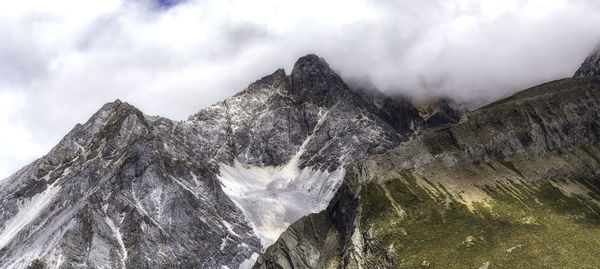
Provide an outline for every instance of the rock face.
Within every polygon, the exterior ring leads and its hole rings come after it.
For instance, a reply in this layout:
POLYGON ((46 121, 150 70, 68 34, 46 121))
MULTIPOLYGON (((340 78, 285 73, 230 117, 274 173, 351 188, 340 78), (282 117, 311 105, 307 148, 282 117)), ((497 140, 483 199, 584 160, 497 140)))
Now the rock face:
POLYGON ((493 266, 504 268, 531 268, 572 266, 599 267, 600 261, 594 253, 598 248, 600 225, 600 119, 600 79, 596 77, 583 77, 550 82, 521 92, 469 113, 459 123, 428 129, 421 135, 382 154, 370 156, 349 166, 343 182, 326 210, 301 219, 292 225, 258 259, 254 268, 470 268, 493 266), (556 255, 558 248, 562 254, 556 255))
POLYGON ((74 267, 113 268, 136 267, 152 268, 159 267, 212 267, 239 264, 253 252, 260 250, 260 243, 232 201, 224 194, 216 177, 219 168, 208 162, 198 162, 201 148, 194 144, 185 144, 188 127, 165 119, 145 116, 138 110, 126 103, 116 101, 106 105, 85 124, 77 126, 48 154, 2 182, 2 231, 0 243, 2 267, 24 267, 36 259, 49 267, 69 268, 74 267))
POLYGON ((453 105, 451 100, 442 99, 436 98, 428 98, 430 99, 419 101, 413 101, 412 103, 416 108, 419 112, 421 117, 425 120, 425 128, 434 127, 442 124, 458 122, 461 118, 466 112, 466 109, 457 107, 453 105))
MULTIPOLYGON (((104 106, 83 125, 78 125, 47 155, 22 169, 0 183, 0 268, 22 268, 30 265, 63 268, 87 267, 94 268, 233 268, 250 263, 249 258, 274 241, 289 224, 310 213, 323 209, 337 190, 349 164, 368 155, 382 153, 419 134, 429 125, 414 106, 400 98, 388 99, 382 107, 350 90, 322 59, 312 54, 299 59, 289 77, 282 69, 253 83, 236 95, 200 111, 183 122, 145 115, 133 106, 117 100, 104 106)), ((329 225, 328 218, 306 217, 317 227, 329 225)), ((313 231, 311 226, 295 226, 300 231, 313 231)), ((436 123, 447 123, 456 119, 448 119, 436 123)))
POLYGON ((584 62, 574 75, 574 77, 584 77, 595 76, 600 75, 600 46, 597 47, 585 60, 584 62))

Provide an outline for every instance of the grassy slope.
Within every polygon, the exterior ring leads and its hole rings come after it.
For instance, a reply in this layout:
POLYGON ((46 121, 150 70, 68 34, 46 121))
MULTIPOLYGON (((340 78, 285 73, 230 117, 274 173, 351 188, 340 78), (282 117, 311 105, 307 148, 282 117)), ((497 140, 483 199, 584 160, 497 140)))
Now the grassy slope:
MULTIPOLYGON (((583 178, 538 176, 541 171, 550 171, 558 167, 569 173, 562 175, 575 175, 579 169, 598 172, 600 162, 598 146, 586 145, 564 156, 556 154, 548 158, 530 162, 524 157, 517 162, 498 160, 478 165, 462 163, 464 173, 458 174, 443 169, 431 174, 432 178, 411 170, 387 171, 395 176, 370 182, 361 186, 360 193, 361 212, 360 221, 363 230, 382 248, 387 250, 394 259, 396 268, 600 268, 600 179, 593 176, 583 178), (453 181, 472 182, 488 196, 474 203, 467 202, 461 195, 469 195, 455 190, 447 191, 453 181), (580 191, 568 192, 569 188, 574 186, 580 191), (481 165, 489 167, 487 174, 479 171, 486 170, 481 165), (401 207, 404 213, 399 215, 397 207, 401 207), (479 185, 476 181, 486 181, 479 185)), ((474 114, 485 114, 490 107, 497 111, 510 111, 514 103, 562 89, 587 88, 587 84, 574 80, 560 80, 526 90, 482 108, 474 114)), ((377 253, 365 259, 378 260, 377 253)), ((445 151, 447 147, 442 147, 436 154, 445 151)), ((440 143, 440 137, 436 137, 435 143, 440 143)), ((573 96, 574 102, 581 97, 573 96)), ((564 98, 571 98, 567 93, 564 98)))
MULTIPOLYGON (((319 213, 328 215, 332 221, 331 230, 338 232, 332 237, 328 236, 320 252, 320 260, 339 262, 340 268, 600 268, 600 120, 600 76, 591 78, 559 80, 521 91, 510 97, 473 111, 459 123, 427 129, 421 137, 407 142, 383 154, 370 156, 348 167, 343 184, 326 211, 319 213)), ((294 253, 304 255, 312 249, 298 243, 294 253)), ((311 234, 301 234, 310 238, 318 238, 311 234)), ((325 268, 320 262, 315 268, 325 268)))
POLYGON ((398 268, 418 268, 428 264, 432 268, 477 268, 489 262, 491 268, 600 268, 600 221, 598 204, 580 196, 568 196, 549 183, 527 186, 515 183, 500 184, 485 189, 494 200, 487 204, 476 204, 473 211, 457 200, 461 199, 441 190, 435 194, 434 188, 423 188, 409 173, 399 172, 400 177, 383 183, 370 182, 361 189, 361 203, 364 213, 361 220, 363 227, 370 227, 371 234, 396 255, 398 268), (396 213, 384 193, 384 187, 388 190, 396 203, 402 206, 407 214, 405 218, 396 213))

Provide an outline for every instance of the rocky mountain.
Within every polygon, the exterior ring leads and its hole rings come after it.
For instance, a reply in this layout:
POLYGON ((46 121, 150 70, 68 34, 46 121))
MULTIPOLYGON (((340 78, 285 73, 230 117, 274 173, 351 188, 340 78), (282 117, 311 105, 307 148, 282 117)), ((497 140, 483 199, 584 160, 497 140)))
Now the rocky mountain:
POLYGON ((595 73, 598 57, 589 56, 574 78, 555 81, 525 90, 468 113, 460 122, 436 127, 381 154, 373 155, 349 165, 342 184, 325 210, 304 217, 290 226, 258 259, 255 268, 599 268, 600 230, 600 77, 595 73))
MULTIPOLYGON (((348 165, 370 155, 383 153, 421 134, 426 127, 457 121, 458 117, 446 117, 431 123, 408 99, 383 97, 382 102, 376 102, 349 88, 324 60, 314 55, 308 55, 299 59, 289 75, 279 70, 251 84, 238 94, 204 109, 182 122, 146 115, 134 107, 118 100, 105 105, 84 124, 76 126, 46 155, 0 182, 0 268, 171 268, 228 268, 249 267, 262 250, 275 241, 288 225, 308 214, 324 209, 340 186, 348 165)), ((452 115, 461 113, 449 110, 452 115)))
POLYGON ((600 75, 600 44, 585 60, 582 64, 580 68, 578 69, 574 75, 574 77, 584 77, 595 76, 600 75))
POLYGON ((458 122, 461 118, 468 110, 464 108, 454 105, 452 100, 437 98, 427 98, 425 99, 412 101, 412 103, 419 112, 421 117, 425 120, 425 128, 434 127, 442 124, 449 123, 453 123, 458 122))
POLYGON ((0 238, 2 268, 21 268, 35 261, 51 268, 91 267, 96 268, 199 266, 211 266, 240 263, 254 251, 260 250, 260 243, 233 202, 223 192, 215 175, 219 169, 212 164, 199 161, 199 154, 194 139, 184 146, 186 126, 165 119, 145 116, 140 111, 125 103, 117 101, 104 106, 85 124, 76 126, 49 154, 1 182, 2 230, 0 238))

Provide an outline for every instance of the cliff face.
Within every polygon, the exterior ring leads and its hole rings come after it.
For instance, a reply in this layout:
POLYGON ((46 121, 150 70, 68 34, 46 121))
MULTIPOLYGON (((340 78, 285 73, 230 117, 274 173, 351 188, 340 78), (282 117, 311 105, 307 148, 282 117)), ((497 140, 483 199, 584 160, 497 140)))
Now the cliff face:
POLYGON ((349 166, 342 185, 325 210, 305 218, 292 225, 257 261, 255 268, 391 268, 404 267, 461 268, 497 266, 501 268, 580 267, 600 265, 597 255, 600 225, 600 79, 594 76, 553 81, 524 91, 471 112, 458 123, 429 129, 417 138, 403 143, 385 153, 368 157, 349 166))
POLYGON ((341 183, 347 165, 370 154, 381 153, 422 132, 425 122, 411 105, 400 99, 394 99, 392 106, 380 107, 350 90, 322 59, 312 54, 299 59, 289 76, 281 69, 253 83, 236 95, 200 111, 183 122, 145 115, 133 106, 117 101, 105 105, 83 125, 78 125, 49 153, 0 183, 0 268, 22 268, 32 265, 62 268, 84 267, 99 268, 213 268, 246 266, 290 224, 307 214, 324 209, 341 183), (403 118, 402 124, 396 124, 395 118, 403 118))
POLYGON ((574 77, 584 77, 595 76, 600 75, 600 46, 595 50, 586 58, 584 62, 574 75, 574 77))
POLYGON ((47 155, 2 182, 2 229, 0 251, 2 267, 22 268, 35 261, 49 267, 124 267, 213 266, 240 263, 254 251, 260 251, 260 242, 232 201, 224 194, 216 177, 219 168, 208 162, 199 162, 196 144, 181 145, 187 137, 180 124, 161 118, 144 116, 140 111, 124 102, 116 101, 106 105, 86 123, 76 127, 47 155))
POLYGON ((424 121, 412 106, 395 106, 380 108, 349 89, 339 76, 333 72, 324 60, 314 55, 308 55, 298 60, 289 76, 280 70, 250 85, 247 89, 192 116, 188 121, 194 130, 192 132, 211 139, 200 152, 211 153, 205 159, 215 158, 219 168, 218 178, 222 184, 224 192, 235 202, 258 235, 264 247, 272 244, 287 226, 301 217, 325 207, 339 186, 347 165, 370 154, 380 153, 422 132, 424 121), (398 126, 391 119, 383 117, 383 113, 403 117, 405 124, 398 126))

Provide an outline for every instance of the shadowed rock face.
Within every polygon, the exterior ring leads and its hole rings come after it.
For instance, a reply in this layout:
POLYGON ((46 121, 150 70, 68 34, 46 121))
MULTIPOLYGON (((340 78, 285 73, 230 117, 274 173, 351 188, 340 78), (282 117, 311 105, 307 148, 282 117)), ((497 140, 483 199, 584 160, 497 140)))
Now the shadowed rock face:
POLYGON ((349 166, 343 182, 327 209, 304 218, 291 225, 265 253, 258 258, 254 268, 407 268, 425 267, 438 268, 473 268, 490 266, 536 268, 545 266, 558 267, 565 265, 600 266, 600 260, 594 255, 600 230, 600 179, 600 80, 596 77, 586 77, 560 80, 528 89, 469 113, 459 123, 428 129, 421 135, 382 154, 370 156, 349 166), (555 255, 555 249, 565 250, 564 255, 555 255))
POLYGON ((600 75, 600 46, 586 58, 584 62, 574 75, 574 77, 583 77, 596 76, 600 75))
POLYGON ((320 106, 331 106, 341 98, 350 94, 348 88, 338 75, 333 71, 323 59, 311 54, 300 58, 295 64, 290 77, 290 93, 297 97, 300 101, 308 101, 320 106))
MULTIPOLYGON (((425 122, 413 106, 398 99, 392 104, 380 108, 349 89, 320 57, 309 55, 299 59, 289 76, 279 70, 251 84, 238 94, 200 111, 183 122, 145 115, 133 106, 119 101, 106 104, 83 125, 78 125, 45 156, 25 167, 0 183, 0 268, 21 268, 31 265, 64 268, 82 267, 103 268, 219 268, 225 265, 233 269, 264 247, 258 237, 257 224, 286 225, 304 215, 322 209, 338 188, 340 182, 328 176, 342 174, 347 165, 370 154, 381 153, 422 132, 425 122), (267 195, 251 196, 263 193, 290 193, 290 197, 308 199, 315 208, 305 205, 297 209, 279 208, 277 218, 255 219, 248 215, 253 205, 271 198, 267 195), (224 170, 235 176, 236 166, 277 181, 264 183, 264 189, 256 189, 254 184, 263 178, 236 178, 224 183, 224 170), (264 171, 280 171, 285 182, 264 171), (248 190, 234 184, 249 185, 248 190), (319 181, 312 180, 314 175, 320 175, 319 181)), ((328 219, 314 219, 319 225, 328 219)))

